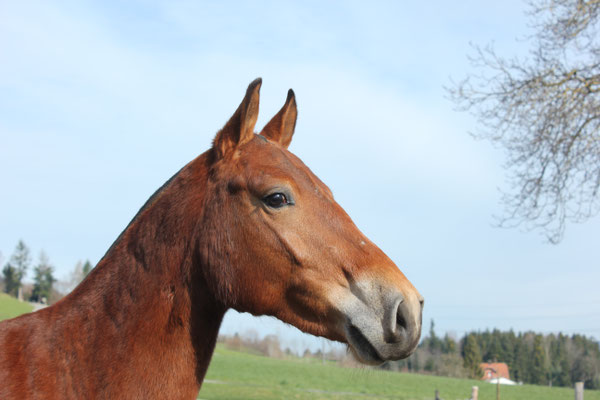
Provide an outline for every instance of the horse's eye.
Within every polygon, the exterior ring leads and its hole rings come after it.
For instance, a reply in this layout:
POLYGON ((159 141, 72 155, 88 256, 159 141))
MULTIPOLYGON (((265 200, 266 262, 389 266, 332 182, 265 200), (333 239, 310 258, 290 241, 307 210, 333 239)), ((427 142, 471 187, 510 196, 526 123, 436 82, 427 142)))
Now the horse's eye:
POLYGON ((275 208, 279 208, 287 204, 288 204, 288 200, 284 194, 282 193, 275 193, 265 197, 263 200, 268 206, 275 208))

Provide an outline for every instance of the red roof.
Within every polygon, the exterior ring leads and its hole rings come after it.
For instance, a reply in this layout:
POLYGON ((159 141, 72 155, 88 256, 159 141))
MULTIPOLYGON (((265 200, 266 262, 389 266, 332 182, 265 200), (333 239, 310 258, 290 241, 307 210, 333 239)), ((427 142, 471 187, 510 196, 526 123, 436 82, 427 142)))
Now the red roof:
POLYGON ((506 363, 480 363, 480 367, 483 372, 482 380, 487 380, 495 378, 502 377, 508 379, 510 379, 509 375, 509 371, 508 367, 506 363))

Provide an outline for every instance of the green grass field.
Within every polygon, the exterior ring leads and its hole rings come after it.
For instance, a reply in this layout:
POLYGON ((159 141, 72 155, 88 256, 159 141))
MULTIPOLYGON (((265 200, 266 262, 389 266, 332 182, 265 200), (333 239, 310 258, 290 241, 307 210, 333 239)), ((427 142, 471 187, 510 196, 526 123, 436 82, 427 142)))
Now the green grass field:
POLYGON ((30 312, 34 309, 30 304, 18 301, 18 300, 4 293, 0 293, 0 321, 6 319, 12 318, 20 315, 26 313, 30 312))
MULTIPOLYGON (((322 365, 319 361, 295 360, 280 360, 227 350, 218 345, 198 399, 205 399, 382 399, 413 399, 418 400, 433 399, 437 388, 440 392, 440 397, 446 400, 469 399, 472 386, 479 385, 479 400, 496 400, 496 386, 475 380, 457 379, 366 369, 343 368, 335 365, 322 365)), ((567 388, 553 388, 531 385, 501 386, 501 400, 543 400, 574 399, 574 390, 567 388)), ((600 400, 600 391, 585 391, 585 400, 600 400)))

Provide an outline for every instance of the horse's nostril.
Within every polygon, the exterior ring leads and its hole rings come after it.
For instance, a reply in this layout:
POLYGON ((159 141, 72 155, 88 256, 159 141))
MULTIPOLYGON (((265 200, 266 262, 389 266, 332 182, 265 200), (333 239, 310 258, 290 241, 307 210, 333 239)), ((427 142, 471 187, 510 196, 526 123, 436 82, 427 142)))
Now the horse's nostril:
POLYGON ((402 309, 400 306, 397 311, 396 318, 396 324, 400 327, 404 329, 408 328, 407 327, 407 324, 405 319, 402 313, 402 309))

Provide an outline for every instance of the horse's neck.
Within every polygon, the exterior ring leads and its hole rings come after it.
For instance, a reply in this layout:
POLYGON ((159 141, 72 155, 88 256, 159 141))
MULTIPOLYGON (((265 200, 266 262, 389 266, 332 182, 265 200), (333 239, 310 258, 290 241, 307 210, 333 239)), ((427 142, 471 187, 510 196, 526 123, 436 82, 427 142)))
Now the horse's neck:
POLYGON ((169 211, 173 208, 166 197, 159 199, 146 210, 142 210, 86 280, 59 306, 75 320, 85 320, 85 324, 73 327, 74 334, 80 333, 89 347, 91 361, 102 364, 94 374, 105 374, 98 381, 124 381, 118 386, 131 384, 131 388, 144 388, 135 394, 156 397, 164 390, 164 397, 174 398, 178 392, 183 398, 189 393, 197 394, 213 352, 224 308, 215 302, 203 277, 192 267, 194 247, 188 239, 177 236, 190 223, 169 211))

